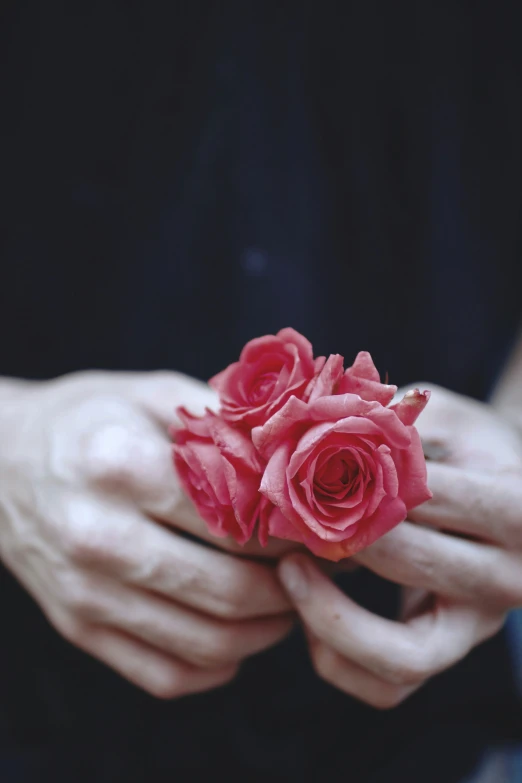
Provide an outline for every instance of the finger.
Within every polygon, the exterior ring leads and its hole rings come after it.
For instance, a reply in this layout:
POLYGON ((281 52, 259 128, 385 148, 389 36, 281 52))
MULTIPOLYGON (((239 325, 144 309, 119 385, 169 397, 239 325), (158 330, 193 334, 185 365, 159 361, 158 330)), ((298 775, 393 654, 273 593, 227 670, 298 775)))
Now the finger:
POLYGON ((278 560, 287 553, 294 551, 304 551, 305 547, 294 542, 271 538, 264 547, 254 538, 244 544, 237 543, 231 536, 219 537, 211 533, 205 521, 201 518, 192 502, 187 496, 183 496, 170 510, 165 506, 161 509, 161 513, 155 513, 153 504, 143 509, 149 516, 162 525, 186 532, 200 540, 207 542, 214 547, 242 557, 257 558, 264 560, 278 560))
POLYGON ((169 426, 173 424, 176 419, 175 411, 180 406, 184 406, 193 414, 202 415, 207 407, 215 411, 219 406, 219 399, 217 394, 205 383, 181 373, 165 371, 160 371, 141 375, 133 387, 133 396, 146 412, 157 421, 166 432, 169 426))
POLYGON ((150 594, 126 588, 113 583, 103 594, 92 600, 91 608, 86 610, 91 621, 101 625, 115 628, 129 636, 140 639, 152 647, 202 668, 222 668, 272 646, 287 635, 292 626, 293 619, 289 614, 270 619, 234 621, 216 620, 150 594))
POLYGON ((488 615, 479 613, 464 605, 437 603, 433 610, 402 623, 380 617, 359 606, 334 586, 309 559, 301 555, 291 555, 282 562, 279 573, 305 625, 324 643, 355 664, 367 669, 381 679, 402 686, 415 685, 451 665, 465 656, 470 649, 500 628, 501 614, 488 615))
POLYGON ((88 630, 83 639, 77 646, 106 664, 128 680, 157 698, 173 699, 187 694, 206 691, 227 684, 237 674, 237 665, 233 664, 217 669, 199 669, 186 663, 163 654, 140 641, 108 628, 94 627, 88 630))
POLYGON ((75 518, 68 539, 62 542, 74 564, 86 570, 93 569, 114 578, 214 616, 231 619, 254 618, 288 612, 290 605, 273 568, 238 558, 206 547, 183 538, 175 533, 129 511, 109 512, 100 511, 100 517, 87 512, 84 520, 76 507, 75 518))
POLYGON ((429 382, 421 381, 398 389, 392 401, 391 405, 398 405, 408 391, 416 388, 430 391, 430 398, 422 413, 416 422, 416 427, 424 440, 425 438, 443 443, 451 443, 457 433, 464 429, 469 430, 483 411, 483 404, 452 391, 429 382))
POLYGON ((433 498, 410 512, 408 517, 414 521, 444 529, 472 535, 483 540, 501 543, 511 547, 522 547, 522 476, 508 474, 501 476, 476 474, 464 469, 428 462, 428 485, 433 493, 433 498))
POLYGON ((437 594, 466 602, 482 601, 487 605, 514 606, 522 597, 522 579, 519 556, 514 553, 507 553, 496 547, 469 541, 405 522, 364 550, 358 553, 353 559, 384 578, 402 585, 424 589, 437 594))
POLYGON ((378 709, 389 709, 397 706, 419 687, 421 683, 411 686, 396 685, 381 679, 364 668, 353 663, 313 635, 311 632, 307 632, 310 654, 314 668, 319 676, 324 680, 349 695, 378 709))
POLYGON ((520 470, 522 466, 519 440, 509 423, 503 422, 491 406, 433 385, 424 384, 415 384, 421 388, 431 388, 431 399, 416 424, 422 440, 427 456, 431 455, 449 465, 454 465, 486 473, 493 471, 520 470))

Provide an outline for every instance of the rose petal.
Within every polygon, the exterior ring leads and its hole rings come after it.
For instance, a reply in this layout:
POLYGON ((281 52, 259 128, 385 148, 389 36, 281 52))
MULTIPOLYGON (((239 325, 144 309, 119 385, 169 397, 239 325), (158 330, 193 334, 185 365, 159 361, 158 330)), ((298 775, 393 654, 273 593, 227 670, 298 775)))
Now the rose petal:
POLYGON ((405 448, 410 442, 409 429, 405 427, 392 410, 384 407, 379 402, 368 402, 353 394, 344 394, 320 398, 309 404, 308 418, 312 420, 319 421, 339 421, 349 417, 356 416, 369 419, 378 425, 384 433, 385 438, 398 447, 405 448))
POLYGON ((266 467, 261 480, 260 491, 264 496, 274 504, 282 508, 284 513, 293 514, 293 510, 288 495, 288 491, 286 477, 286 472, 291 452, 291 445, 288 443, 283 443, 280 447, 275 450, 266 467))
POLYGON ((370 516, 374 514, 386 494, 383 484, 383 470, 380 463, 376 463, 374 469, 371 482, 369 482, 365 496, 368 502, 366 512, 366 516, 370 516))
POLYGON ((223 529, 224 517, 223 508, 216 499, 205 472, 200 468, 200 461, 196 459, 193 451, 188 447, 182 447, 174 445, 173 450, 174 461, 180 481, 185 491, 194 503, 200 515, 207 524, 212 533, 220 537, 228 535, 228 531, 223 529), (187 472, 186 467, 191 461, 197 472, 187 472))
POLYGON ((407 426, 413 425, 426 406, 432 393, 428 390, 422 392, 418 389, 407 391, 401 401, 395 405, 391 406, 390 410, 394 410, 398 418, 407 426))
MULTIPOLYGON (((320 538, 327 540, 341 540, 346 537, 345 530, 360 520, 365 513, 369 502, 364 500, 354 508, 344 509, 334 518, 330 519, 321 514, 315 516, 307 503, 301 487, 296 482, 288 481, 288 494, 292 509, 298 516, 300 520, 300 528, 303 524, 320 538)), ((283 505, 277 503, 285 515, 289 517, 287 503, 283 505)))
POLYGON ((405 519, 407 512, 404 504, 399 497, 393 499, 385 498, 374 515, 361 523, 352 537, 344 541, 335 543, 325 541, 319 538, 308 538, 305 543, 310 550, 317 556, 336 562, 344 558, 350 557, 371 544, 405 519))
POLYGON ((293 395, 281 409, 270 418, 263 426, 259 426, 253 429, 251 435, 254 446, 263 457, 269 459, 281 443, 295 438, 300 430, 306 429, 309 424, 307 417, 308 409, 306 404, 293 395))
POLYGON ((282 330, 276 335, 268 335, 252 340, 244 346, 239 360, 211 379, 209 383, 219 394, 221 402, 221 413, 224 418, 245 427, 253 427, 262 424, 277 410, 284 405, 292 394, 301 397, 315 373, 312 347, 308 340, 294 330, 288 328, 282 330))
MULTIPOLYGON (((265 335, 251 340, 243 347, 238 364, 243 363, 255 363, 260 360, 264 360, 266 356, 277 356, 282 358, 284 351, 284 340, 279 339, 279 335, 265 335)), ((307 343, 306 337, 302 339, 307 343)), ((310 344, 310 356, 312 352, 310 344)))
POLYGON ((380 382, 380 378, 378 370, 376 368, 370 353, 366 351, 360 351, 357 355, 351 367, 346 370, 357 377, 371 381, 380 382))
POLYGON ((411 435, 411 445, 408 449, 391 451, 396 466, 399 482, 399 495, 409 510, 430 499, 432 494, 427 485, 427 470, 420 436, 414 426, 410 427, 411 435))
POLYGON ((190 451, 198 463, 200 471, 204 474, 214 494, 221 505, 226 505, 230 503, 230 497, 223 469, 221 456, 218 449, 213 443, 201 442, 195 442, 190 444, 190 451))
POLYGON ((338 389, 338 394, 351 393, 357 394, 366 401, 374 401, 378 402, 384 406, 386 406, 390 403, 397 391, 397 386, 384 384, 353 376, 348 374, 348 369, 339 384, 338 389))
POLYGON ((367 352, 363 351, 358 354, 352 366, 347 369, 339 385, 338 394, 354 393, 359 395, 362 399, 370 401, 376 401, 385 406, 389 404, 397 390, 396 386, 381 383, 379 374, 373 362, 371 355, 367 352))
POLYGON ((245 467, 255 473, 260 473, 262 469, 261 463, 250 438, 243 432, 231 426, 224 420, 218 417, 214 417, 209 423, 209 429, 215 442, 223 456, 234 462, 238 461, 245 467))
POLYGON ((303 394, 302 399, 308 401, 311 391, 315 383, 317 378, 322 370, 326 361, 326 357, 322 356, 318 357, 314 360, 314 373, 313 377, 309 382, 303 394))
MULTIPOLYGON (((215 414, 211 411, 207 411, 204 416, 197 416, 192 414, 183 407, 178 407, 176 410, 176 414, 187 431, 192 434, 204 438, 211 438, 209 428, 211 421, 215 418, 215 414)), ((172 436, 175 440, 179 432, 179 428, 173 428, 172 436)))
POLYGON ((310 392, 309 401, 312 402, 316 399, 323 396, 329 396, 335 394, 338 386, 343 374, 343 364, 344 360, 342 356, 338 355, 330 355, 324 366, 312 385, 310 392))
POLYGON ((313 370, 313 348, 310 342, 301 334, 292 328, 290 327, 286 327, 277 332, 277 337, 284 342, 294 343, 298 349, 303 362, 306 366, 306 371, 313 370))
POLYGON ((271 502, 265 497, 259 494, 258 523, 258 537, 260 544, 264 547, 268 544, 269 530, 269 520, 273 509, 275 508, 271 502))
POLYGON ((351 449, 347 450, 338 446, 331 446, 320 453, 321 457, 308 461, 305 476, 299 470, 299 480, 304 489, 309 490, 314 502, 322 502, 324 511, 329 517, 335 512, 335 508, 351 508, 361 502, 364 492, 366 482, 365 471, 362 467, 360 456, 357 449, 351 449), (324 486, 318 484, 318 475, 327 467, 327 463, 321 465, 326 453, 331 461, 335 455, 346 451, 356 467, 357 474, 355 482, 353 481, 348 485, 341 485, 337 488, 324 486), (332 503, 332 510, 328 511, 325 507, 326 503, 332 503), (355 483, 357 486, 354 491, 355 483))
POLYGON ((298 442, 292 455, 290 461, 288 468, 289 477, 293 477, 305 461, 316 448, 325 448, 328 444, 325 440, 329 434, 331 434, 336 425, 335 423, 325 423, 313 426, 305 433, 298 442))
POLYGON ((256 523, 259 504, 259 480, 256 476, 238 475, 232 464, 223 459, 223 468, 235 519, 237 523, 236 530, 229 529, 229 533, 241 544, 249 540, 251 536, 256 523))
POLYGON ((393 498, 398 495, 399 487, 399 480, 397 474, 397 469, 390 449, 386 444, 381 444, 375 451, 375 456, 380 462, 383 472, 383 484, 386 494, 393 498))
POLYGON ((402 449, 409 445, 411 436, 408 430, 399 422, 397 427, 396 418, 392 412, 388 417, 385 410, 379 404, 374 416, 370 411, 368 417, 358 416, 351 416, 339 420, 335 423, 334 428, 328 438, 329 442, 335 438, 344 439, 348 443, 358 444, 370 453, 383 441, 394 445, 399 444, 402 449))
POLYGON ((272 506, 268 516, 268 533, 272 536, 280 539, 293 541, 305 544, 304 540, 299 529, 297 528, 284 516, 279 507, 275 506, 272 506))
MULTIPOLYGON (((331 446, 339 446, 343 448, 353 448, 358 446, 359 435, 368 435, 383 439, 382 430, 371 420, 360 417, 350 417, 334 423, 326 423, 312 426, 298 441, 290 461, 289 468, 290 476, 294 476, 301 466, 317 448, 322 450, 331 446)), ((375 449, 375 445, 371 444, 370 450, 375 449)), ((410 436, 407 432, 408 443, 410 436)))

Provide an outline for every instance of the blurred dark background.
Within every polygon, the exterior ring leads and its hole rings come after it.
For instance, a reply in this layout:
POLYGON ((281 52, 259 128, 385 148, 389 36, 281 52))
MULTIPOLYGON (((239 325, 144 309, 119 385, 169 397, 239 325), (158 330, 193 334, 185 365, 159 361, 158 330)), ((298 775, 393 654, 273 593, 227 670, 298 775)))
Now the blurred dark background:
POLYGON ((520 256, 520 5, 516 2, 253 2, 4 2, 0 29, 1 103, 2 279, 0 309, 2 332, 13 335, 0 346, 0 363, 4 374, 47 376, 86 366, 151 368, 174 367, 205 378, 234 358, 247 338, 289 324, 306 333, 320 352, 370 350, 394 383, 428 379, 480 396, 487 391, 520 312, 521 271, 520 256))
MULTIPOLYGON (((325 2, 48 2, 3 0, 0 12, 0 373, 41 379, 80 369, 176 369, 206 379, 235 358, 246 339, 290 325, 308 335, 318 353, 341 352, 350 363, 358 349, 368 349, 392 383, 433 381, 478 398, 486 398, 510 348, 522 310, 521 223, 521 90, 520 3, 461 0, 325 2)), ((158 704, 62 641, 14 581, 2 570, 0 584, 3 625, 0 646, 0 763, 22 782, 36 769, 53 781, 205 781, 209 769, 227 769, 223 781, 332 780, 452 783, 473 767, 486 745, 520 737, 520 709, 504 634, 496 637, 391 714, 376 714, 313 678, 300 637, 249 663, 234 687, 170 704, 158 704)), ((393 612, 395 593, 363 575, 350 585, 351 594, 384 613, 393 612)))

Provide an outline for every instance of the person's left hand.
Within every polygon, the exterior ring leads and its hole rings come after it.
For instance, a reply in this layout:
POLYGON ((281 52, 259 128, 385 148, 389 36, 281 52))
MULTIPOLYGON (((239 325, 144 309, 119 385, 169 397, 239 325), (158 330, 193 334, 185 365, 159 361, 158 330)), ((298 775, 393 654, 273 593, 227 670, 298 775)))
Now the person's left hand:
POLYGON ((344 595, 321 571, 309 556, 294 553, 281 560, 279 575, 303 621, 315 669, 322 678, 356 698, 382 709, 396 706, 432 676, 461 660, 471 649, 496 633, 502 626, 509 610, 522 604, 522 438, 491 406, 434 387, 431 401, 417 423, 428 459, 428 483, 434 498, 411 512, 408 520, 352 559, 383 577, 403 585, 403 611, 399 622, 377 617, 344 595))

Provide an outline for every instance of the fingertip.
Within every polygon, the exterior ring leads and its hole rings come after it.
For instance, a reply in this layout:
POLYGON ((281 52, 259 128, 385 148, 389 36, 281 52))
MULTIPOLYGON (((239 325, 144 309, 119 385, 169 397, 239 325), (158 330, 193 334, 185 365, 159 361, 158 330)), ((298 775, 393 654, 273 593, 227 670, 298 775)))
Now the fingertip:
POLYGON ((278 574, 284 588, 291 599, 296 602, 301 602, 307 599, 309 587, 309 581, 313 574, 311 559, 300 553, 291 553, 282 560, 278 567, 278 574))

